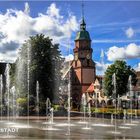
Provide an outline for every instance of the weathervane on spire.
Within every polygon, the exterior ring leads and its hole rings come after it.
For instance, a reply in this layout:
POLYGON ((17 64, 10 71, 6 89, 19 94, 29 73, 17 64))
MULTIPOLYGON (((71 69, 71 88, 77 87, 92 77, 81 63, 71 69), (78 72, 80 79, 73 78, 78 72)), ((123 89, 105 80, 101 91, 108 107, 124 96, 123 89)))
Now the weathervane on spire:
POLYGON ((83 0, 81 5, 82 7, 82 18, 84 18, 84 5, 83 0))
POLYGON ((82 11, 82 20, 80 26, 80 30, 86 30, 86 24, 84 20, 84 5, 83 0, 81 5, 82 11))

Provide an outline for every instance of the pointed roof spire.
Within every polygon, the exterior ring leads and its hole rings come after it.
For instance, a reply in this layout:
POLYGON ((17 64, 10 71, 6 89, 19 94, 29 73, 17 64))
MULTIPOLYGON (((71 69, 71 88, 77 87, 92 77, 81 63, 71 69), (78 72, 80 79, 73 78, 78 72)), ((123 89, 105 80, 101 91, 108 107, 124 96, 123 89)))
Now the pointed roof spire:
POLYGON ((80 29, 81 31, 86 30, 86 24, 84 19, 83 17, 80 25, 80 29))
POLYGON ((82 6, 81 4, 82 8, 82 18, 84 18, 84 4, 82 0, 82 6))
POLYGON ((86 24, 84 18, 84 5, 82 0, 81 8, 82 10, 81 9, 82 15, 82 19, 80 25, 80 32, 79 30, 75 39, 75 41, 80 40, 87 40, 91 41, 90 36, 88 31, 86 31, 86 24))
POLYGON ((82 18, 80 26, 80 30, 86 30, 86 24, 84 18, 84 4, 82 0, 82 6, 81 4, 82 12, 82 18))

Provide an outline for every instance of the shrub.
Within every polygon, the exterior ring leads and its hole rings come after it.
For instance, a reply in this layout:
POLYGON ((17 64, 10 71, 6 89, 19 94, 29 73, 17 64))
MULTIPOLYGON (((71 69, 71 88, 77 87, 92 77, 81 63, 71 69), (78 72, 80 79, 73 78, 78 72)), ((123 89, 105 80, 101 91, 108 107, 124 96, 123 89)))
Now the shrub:
POLYGON ((21 98, 18 98, 16 101, 18 106, 17 110, 19 115, 23 115, 23 116, 27 115, 27 98, 25 97, 21 98))
POLYGON ((27 98, 23 97, 25 98, 18 98, 17 100, 17 104, 22 105, 27 104, 27 98))

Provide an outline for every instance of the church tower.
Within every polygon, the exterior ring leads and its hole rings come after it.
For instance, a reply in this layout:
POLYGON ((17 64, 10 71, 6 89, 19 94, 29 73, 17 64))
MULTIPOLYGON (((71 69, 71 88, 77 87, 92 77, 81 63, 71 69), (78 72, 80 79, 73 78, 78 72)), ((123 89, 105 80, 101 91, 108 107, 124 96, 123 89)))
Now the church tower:
POLYGON ((86 29, 86 24, 84 18, 85 17, 83 17, 80 24, 80 31, 78 31, 78 32, 75 39, 75 46, 73 50, 74 54, 74 59, 72 63, 72 97, 73 105, 74 103, 76 107, 77 105, 75 104, 80 104, 81 100, 81 97, 83 93, 85 93, 88 88, 91 84, 91 83, 95 81, 95 75, 96 77, 95 70, 95 64, 93 60, 92 59, 92 54, 93 50, 91 47, 91 39, 89 33, 86 29))

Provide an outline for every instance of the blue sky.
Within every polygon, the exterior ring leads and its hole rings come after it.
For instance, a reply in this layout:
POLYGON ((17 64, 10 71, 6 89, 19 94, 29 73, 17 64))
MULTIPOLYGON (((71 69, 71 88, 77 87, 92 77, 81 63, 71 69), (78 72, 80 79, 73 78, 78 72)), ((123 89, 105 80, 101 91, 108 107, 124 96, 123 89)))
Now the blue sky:
MULTIPOLYGON (((0 51, 2 51, 1 56, 7 55, 13 59, 16 54, 14 54, 14 49, 17 50, 22 43, 22 39, 27 39, 29 35, 33 35, 36 33, 41 33, 41 31, 45 34, 50 35, 56 42, 60 43, 60 48, 63 55, 68 55, 67 48, 66 49, 67 44, 70 44, 70 53, 73 54, 72 50, 74 46, 74 39, 79 28, 79 24, 81 17, 81 1, 22 1, 20 2, 0 1, 0 16, 1 20, 0 25, 2 25, 0 29, 0 40, 4 41, 0 45, 0 51), (22 27, 27 29, 21 32, 23 32, 32 28, 30 32, 23 35, 18 34, 19 40, 15 39, 18 32, 20 32, 22 27), (19 27, 18 23, 20 20, 20 16, 25 18, 27 14, 27 18, 23 21, 26 23, 19 27), (10 46, 11 42, 13 47, 14 46, 11 54, 9 50, 12 49, 8 47, 7 52, 3 51, 5 46, 10 46), (14 22, 14 17, 17 21, 17 25, 13 24, 16 26, 9 26, 10 22, 14 22), (11 13, 7 16, 7 9, 11 9, 14 10, 9 12, 11 13), (45 18, 38 18, 40 12, 45 18), (46 23, 50 21, 49 17, 52 17, 52 24, 46 23), (12 16, 11 21, 5 17, 12 16), (57 30, 51 31, 49 30, 55 28, 56 25, 57 30), (10 36, 12 36, 11 33, 15 33, 15 38, 10 36), (6 19, 6 26, 3 25, 5 20, 6 19), (48 8, 52 7, 53 12, 48 8), (25 12, 26 14, 20 13, 20 11, 25 12), (14 31, 10 28, 16 28, 14 31), (68 27, 70 23, 72 27, 68 27), (34 28, 30 25, 35 25, 34 28), (59 30, 59 28, 62 24, 62 26, 59 30), (45 28, 45 23, 46 25, 46 31, 45 28), (8 39, 5 37, 8 36, 8 39), (55 22, 55 26, 53 25, 55 22), (42 26, 42 28, 38 26, 42 26), (13 54, 13 56, 10 55, 13 54)), ((140 1, 84 1, 84 15, 87 26, 87 30, 89 31, 92 41, 93 54, 93 58, 97 63, 98 71, 102 67, 100 63, 100 57, 101 49, 103 49, 105 54, 104 57, 104 67, 109 64, 113 63, 113 61, 117 59, 121 59, 125 60, 133 67, 140 67, 140 11, 139 13, 140 5, 140 1)))

